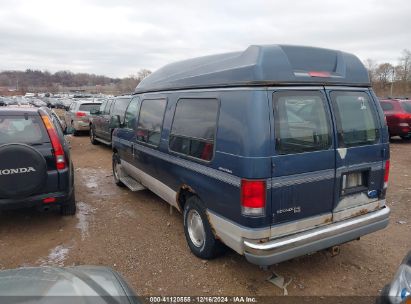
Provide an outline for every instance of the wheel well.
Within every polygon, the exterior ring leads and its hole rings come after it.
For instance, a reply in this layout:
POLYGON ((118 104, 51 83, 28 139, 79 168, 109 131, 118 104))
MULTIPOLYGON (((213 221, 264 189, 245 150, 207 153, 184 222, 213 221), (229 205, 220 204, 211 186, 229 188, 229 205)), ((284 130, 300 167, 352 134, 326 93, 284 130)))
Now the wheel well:
POLYGON ((188 199, 193 196, 195 196, 197 195, 193 189, 189 186, 188 185, 185 185, 181 186, 179 193, 178 191, 177 200, 178 204, 181 212, 183 213, 185 204, 188 199))

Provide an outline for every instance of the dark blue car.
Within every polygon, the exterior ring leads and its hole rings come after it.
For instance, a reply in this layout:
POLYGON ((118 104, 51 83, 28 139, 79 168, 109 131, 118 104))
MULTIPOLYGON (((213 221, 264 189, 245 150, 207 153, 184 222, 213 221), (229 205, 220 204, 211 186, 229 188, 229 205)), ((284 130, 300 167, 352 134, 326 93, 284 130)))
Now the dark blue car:
POLYGON ((184 214, 185 235, 192 252, 199 257, 209 259, 219 254, 224 244, 258 265, 269 265, 350 241, 387 226, 390 211, 385 202, 389 168, 389 153, 388 134, 382 110, 370 84, 367 71, 357 57, 344 52, 317 48, 281 45, 250 46, 244 51, 197 58, 167 65, 142 81, 136 88, 123 119, 117 118, 117 128, 113 134, 113 170, 116 184, 126 186, 135 191, 148 188, 184 214))

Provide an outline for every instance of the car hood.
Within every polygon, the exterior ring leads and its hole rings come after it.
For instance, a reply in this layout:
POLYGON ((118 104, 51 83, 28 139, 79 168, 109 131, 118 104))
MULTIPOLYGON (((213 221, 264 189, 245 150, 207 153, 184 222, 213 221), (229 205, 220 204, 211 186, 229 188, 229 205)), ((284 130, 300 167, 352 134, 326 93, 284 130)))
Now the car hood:
POLYGON ((100 303, 138 303, 135 295, 118 273, 107 267, 91 266, 79 266, 75 267, 65 267, 67 268, 53 267, 19 268, 19 269, 0 271, 0 296, 5 297, 31 297, 35 298, 52 297, 76 297, 77 301, 80 297, 87 297, 90 299, 101 299, 100 303))

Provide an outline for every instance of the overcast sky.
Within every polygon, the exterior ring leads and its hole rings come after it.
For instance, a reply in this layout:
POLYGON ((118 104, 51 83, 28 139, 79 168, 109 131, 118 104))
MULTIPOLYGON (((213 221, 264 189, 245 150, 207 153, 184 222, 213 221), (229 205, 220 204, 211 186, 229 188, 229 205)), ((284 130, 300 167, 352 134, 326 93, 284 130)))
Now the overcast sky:
POLYGON ((102 74, 114 77, 122 77, 137 73, 142 68, 153 70, 173 61, 210 54, 231 51, 240 51, 252 44, 291 44, 317 46, 353 52, 362 60, 371 58, 377 61, 396 63, 404 48, 411 50, 411 0, 335 0, 331 1, 309 0, 290 1, 237 0, 203 1, 155 0, 148 1, 126 0, 90 0, 86 1, 72 0, 34 0, 0 0, 0 70, 13 69, 23 70, 29 68, 53 71, 64 70, 102 74))

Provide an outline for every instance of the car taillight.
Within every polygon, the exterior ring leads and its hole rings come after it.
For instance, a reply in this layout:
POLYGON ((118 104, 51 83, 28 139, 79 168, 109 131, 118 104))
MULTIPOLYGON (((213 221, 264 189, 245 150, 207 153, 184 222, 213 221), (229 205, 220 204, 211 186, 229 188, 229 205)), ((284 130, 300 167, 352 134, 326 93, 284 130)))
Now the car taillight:
POLYGON ((322 77, 324 78, 329 77, 332 75, 328 72, 322 71, 309 71, 308 73, 310 77, 322 77))
POLYGON ((405 113, 397 113, 393 116, 397 117, 400 120, 410 120, 411 118, 411 114, 405 113))
POLYGON ((390 160, 386 160, 385 164, 384 179, 384 188, 385 190, 388 186, 389 175, 390 167, 390 160))
POLYGON ((55 129, 48 116, 43 114, 42 113, 41 117, 46 128, 51 142, 54 153, 56 163, 56 167, 59 171, 66 168, 66 163, 64 151, 57 134, 55 129))
POLYGON ((263 180, 246 180, 242 179, 241 182, 241 196, 242 214, 248 216, 260 216, 264 215, 266 203, 266 182, 263 180))
POLYGON ((76 116, 79 117, 85 117, 86 115, 86 113, 84 112, 76 112, 76 116))

